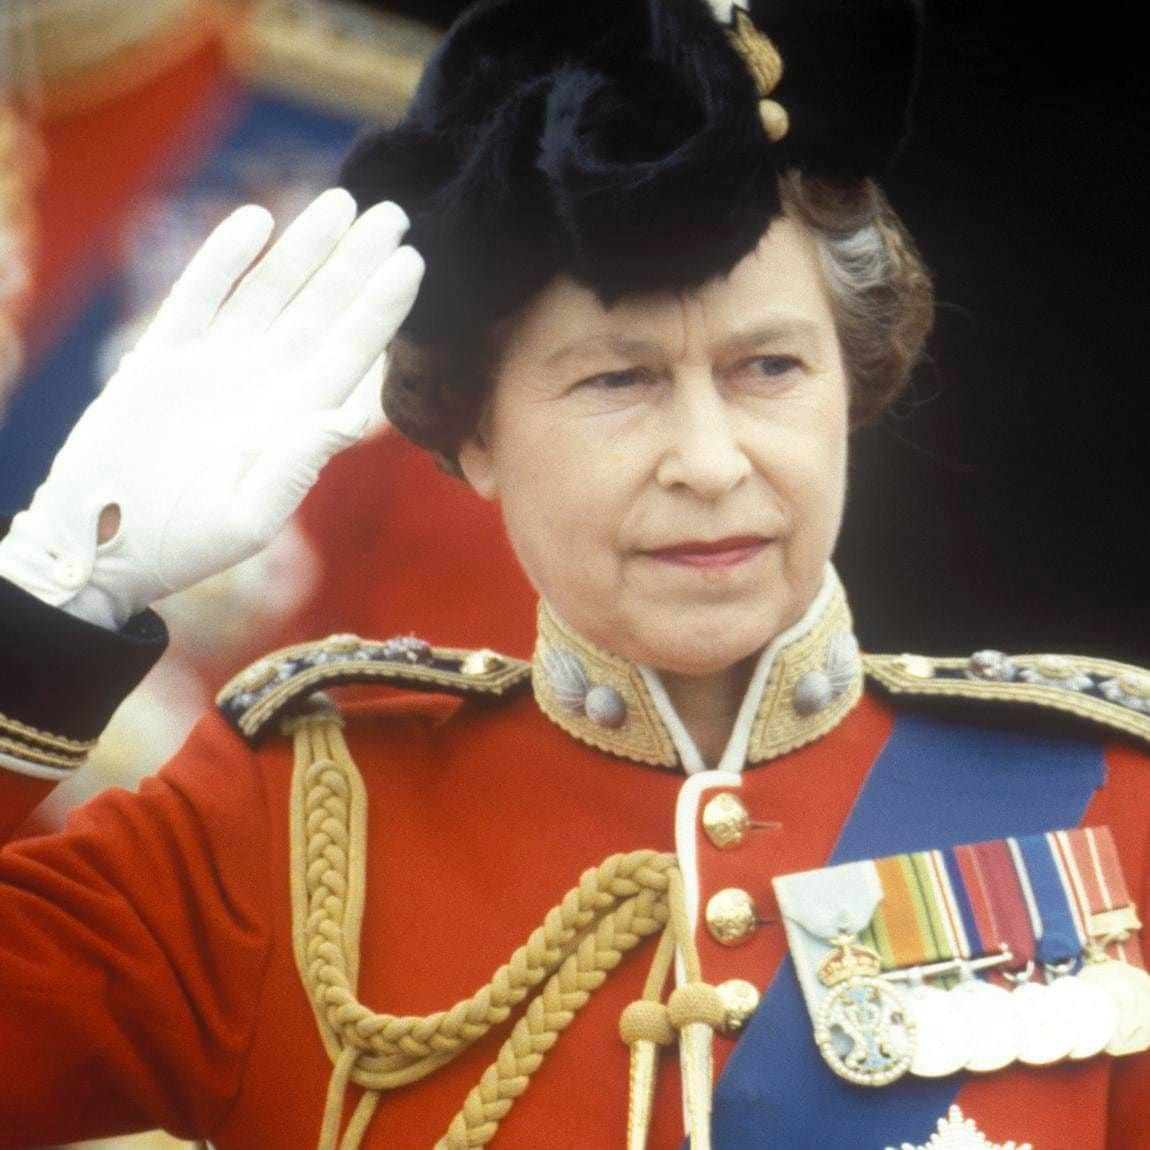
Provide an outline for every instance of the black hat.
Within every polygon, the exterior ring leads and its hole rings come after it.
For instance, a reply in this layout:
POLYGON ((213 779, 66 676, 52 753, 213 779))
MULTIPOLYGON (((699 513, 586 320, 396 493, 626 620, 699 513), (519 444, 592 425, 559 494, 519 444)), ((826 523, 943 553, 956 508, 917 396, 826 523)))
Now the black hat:
MULTIPOLYGON (((915 66, 919 19, 915 0, 750 0, 750 23, 737 7, 718 16, 707 0, 481 0, 456 22, 432 57, 403 120, 363 138, 345 162, 341 179, 362 208, 386 198, 400 202, 412 220, 408 239, 427 259, 423 287, 401 334, 418 348, 475 339, 513 312, 560 271, 574 277, 609 301, 631 291, 688 289, 728 270, 752 249, 780 208, 778 174, 792 168, 841 182, 880 174, 902 139, 915 66), (747 52, 732 45, 736 27, 755 49, 781 58, 782 75, 756 76, 747 52), (773 135, 782 137, 772 141, 759 104, 769 96, 773 135)), ((711 0, 717 9, 732 9, 729 0, 711 0)))

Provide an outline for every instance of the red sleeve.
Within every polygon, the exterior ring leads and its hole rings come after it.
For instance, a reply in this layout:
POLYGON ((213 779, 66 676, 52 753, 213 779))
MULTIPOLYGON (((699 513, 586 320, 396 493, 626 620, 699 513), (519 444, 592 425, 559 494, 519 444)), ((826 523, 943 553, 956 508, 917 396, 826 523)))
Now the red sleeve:
MULTIPOLYGON (((1145 752, 1126 746, 1112 746, 1107 752, 1108 784, 1099 792, 1084 821, 1111 826, 1131 897, 1134 901, 1144 926, 1141 935, 1143 957, 1150 966, 1150 793, 1150 759, 1145 752)), ((1112 1065, 1107 1150, 1145 1150, 1150 1133, 1150 1052, 1112 1059, 1112 1065)))
POLYGON ((73 815, 64 834, 25 840, 0 853, 0 1147, 17 1148, 160 1126, 182 1137, 206 1136, 223 1115, 239 1086, 270 950, 267 801, 251 755, 219 718, 213 717, 201 723, 177 758, 137 794, 111 789, 73 815))

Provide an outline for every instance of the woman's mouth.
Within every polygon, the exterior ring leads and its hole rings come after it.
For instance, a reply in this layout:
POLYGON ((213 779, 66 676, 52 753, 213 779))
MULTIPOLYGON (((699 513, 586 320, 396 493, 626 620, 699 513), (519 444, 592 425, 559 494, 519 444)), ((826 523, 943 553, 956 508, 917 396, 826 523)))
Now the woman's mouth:
POLYGON ((690 541, 647 552, 650 557, 666 563, 706 570, 722 570, 736 567, 754 558, 766 547, 768 540, 760 536, 743 535, 729 537, 713 541, 690 541))

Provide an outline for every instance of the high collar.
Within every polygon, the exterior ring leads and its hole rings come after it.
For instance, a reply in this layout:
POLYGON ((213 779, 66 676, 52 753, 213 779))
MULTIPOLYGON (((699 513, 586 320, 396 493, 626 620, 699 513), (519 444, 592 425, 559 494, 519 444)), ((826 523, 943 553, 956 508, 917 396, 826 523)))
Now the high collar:
MULTIPOLYGON (((721 770, 738 771, 745 765, 766 762, 816 740, 839 724, 859 700, 863 684, 862 666, 843 589, 833 569, 829 567, 822 588, 800 621, 776 637, 762 652, 741 705, 732 733, 718 766, 721 770)), ((667 769, 695 773, 705 768, 699 751, 675 711, 657 672, 599 649, 575 632, 541 601, 532 681, 536 701, 547 716, 570 735, 609 754, 667 769)))

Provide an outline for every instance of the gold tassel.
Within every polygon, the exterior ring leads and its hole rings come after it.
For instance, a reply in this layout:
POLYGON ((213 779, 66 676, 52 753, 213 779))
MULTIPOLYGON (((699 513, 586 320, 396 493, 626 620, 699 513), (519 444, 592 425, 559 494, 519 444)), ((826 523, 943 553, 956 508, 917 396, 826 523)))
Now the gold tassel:
POLYGON ((669 875, 670 928, 674 931, 677 946, 682 957, 686 981, 671 994, 667 1007, 669 1023, 680 1032, 683 1052, 683 1088, 692 1150, 710 1150, 712 1082, 713 1078, 713 1031, 722 1026, 726 1012, 718 991, 702 980, 701 965, 687 913, 682 874, 676 870, 669 875))
POLYGON ((706 1023, 692 1022, 683 1027, 681 1034, 684 1054, 684 1084, 691 1150, 711 1150, 711 1101, 713 1072, 712 1029, 706 1023))
POLYGON ((631 1048, 627 1139, 627 1150, 646 1150, 653 1113, 660 1046, 668 1046, 675 1041, 675 1033, 661 999, 675 950, 675 930, 669 921, 663 932, 645 984, 643 998, 628 1005, 620 1019, 620 1035, 631 1048))
POLYGON ((626 1150, 646 1150, 653 1112, 657 1067, 658 1048, 655 1042, 648 1039, 641 1039, 631 1043, 628 1120, 626 1150))

